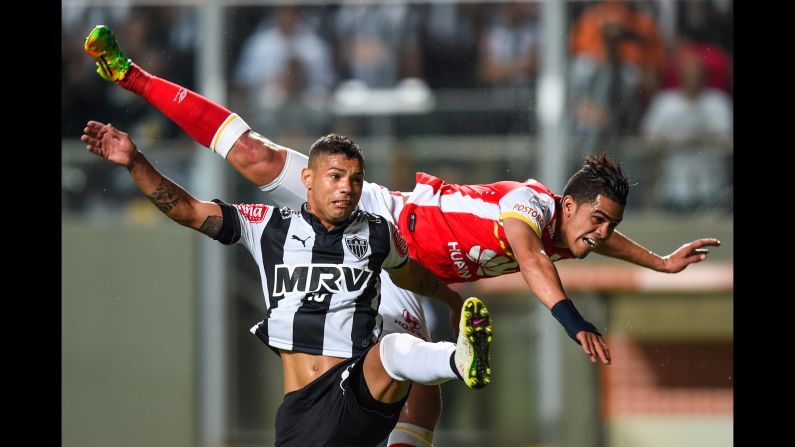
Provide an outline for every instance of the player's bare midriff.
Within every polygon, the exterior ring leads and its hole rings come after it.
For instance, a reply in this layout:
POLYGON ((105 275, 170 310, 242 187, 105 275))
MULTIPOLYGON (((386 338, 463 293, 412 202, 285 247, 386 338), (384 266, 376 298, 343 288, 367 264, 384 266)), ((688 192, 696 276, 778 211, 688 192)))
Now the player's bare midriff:
POLYGON ((336 365, 346 360, 343 358, 308 354, 304 353, 280 350, 283 367, 284 379, 284 393, 286 394, 304 387, 336 365))

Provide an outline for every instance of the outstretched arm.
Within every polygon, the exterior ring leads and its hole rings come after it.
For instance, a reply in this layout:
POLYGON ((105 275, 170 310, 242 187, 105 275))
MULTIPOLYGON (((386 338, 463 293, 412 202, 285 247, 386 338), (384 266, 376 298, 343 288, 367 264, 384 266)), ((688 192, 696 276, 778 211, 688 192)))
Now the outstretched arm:
POLYGON ((408 261, 398 268, 385 269, 394 283, 399 287, 442 302, 448 306, 449 310, 449 317, 454 336, 458 335, 458 326, 461 310, 464 300, 459 294, 451 289, 429 270, 418 262, 408 257, 408 261))
POLYGON ((590 356, 592 362, 596 362, 598 357, 604 364, 610 364, 611 360, 606 344, 591 324, 582 318, 566 295, 556 268, 544 250, 541 240, 530 226, 517 218, 507 217, 503 221, 506 237, 516 259, 520 266, 520 272, 531 290, 546 307, 551 310, 558 321, 563 325, 570 337, 574 339, 580 343, 585 353, 590 356))
POLYGON ((220 206, 216 203, 197 200, 183 189, 155 169, 142 153, 138 151, 135 144, 128 134, 114 128, 109 124, 104 124, 94 121, 89 121, 80 139, 87 144, 88 151, 113 163, 127 168, 132 178, 140 190, 165 214, 177 223, 194 229, 215 238, 221 229, 223 219, 220 206))
POLYGON ((630 262, 659 272, 676 273, 685 269, 688 265, 705 260, 709 251, 708 246, 720 246, 720 241, 714 238, 702 238, 685 244, 667 256, 660 256, 649 250, 615 230, 611 237, 598 245, 595 251, 601 254, 630 262))

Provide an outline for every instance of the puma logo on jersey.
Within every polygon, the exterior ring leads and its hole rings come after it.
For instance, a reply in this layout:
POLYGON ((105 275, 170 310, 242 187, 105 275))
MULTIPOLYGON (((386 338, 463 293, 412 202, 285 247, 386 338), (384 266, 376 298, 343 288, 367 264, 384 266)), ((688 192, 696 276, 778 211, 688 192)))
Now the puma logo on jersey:
POLYGON ((273 295, 277 296, 292 292, 309 293, 320 291, 334 293, 359 291, 365 287, 373 272, 369 270, 346 265, 330 264, 290 265, 279 264, 275 266, 273 295))
POLYGON ((293 239, 301 242, 303 247, 307 247, 306 246, 305 244, 308 239, 312 237, 313 236, 308 236, 307 238, 303 239, 300 238, 296 235, 292 235, 291 239, 293 239))
POLYGON ((356 364, 354 363, 353 363, 344 370, 341 375, 341 379, 339 383, 339 385, 343 393, 343 395, 345 394, 345 390, 343 386, 343 382, 349 377, 351 368, 356 364))

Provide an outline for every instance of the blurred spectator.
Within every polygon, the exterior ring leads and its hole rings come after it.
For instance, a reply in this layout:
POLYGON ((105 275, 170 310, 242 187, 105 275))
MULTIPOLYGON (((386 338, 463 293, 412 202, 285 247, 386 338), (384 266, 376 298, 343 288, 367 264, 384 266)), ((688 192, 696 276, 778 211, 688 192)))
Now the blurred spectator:
POLYGON ((271 134, 276 136, 280 139, 297 138, 307 135, 324 134, 328 132, 328 118, 324 109, 326 97, 325 93, 310 89, 308 83, 311 74, 306 72, 306 67, 297 57, 291 57, 288 61, 285 69, 273 85, 279 88, 267 88, 262 91, 262 104, 267 105, 259 110, 263 114, 257 118, 261 120, 264 129, 272 129, 271 134))
POLYGON ((371 88, 390 88, 395 86, 399 80, 409 77, 417 77, 422 73, 418 39, 419 31, 419 21, 412 8, 405 4, 380 4, 376 2, 365 1, 354 4, 346 3, 339 8, 336 17, 336 37, 347 78, 361 81, 371 88))
POLYGON ((732 78, 731 57, 727 51, 715 44, 694 41, 685 34, 678 37, 675 49, 670 58, 670 63, 661 82, 662 88, 671 88, 680 84, 679 73, 683 60, 694 54, 704 63, 706 87, 720 89, 732 97, 732 78))
POLYGON ((661 35, 652 16, 638 9, 634 3, 620 0, 606 0, 585 9, 573 26, 571 37, 571 49, 575 58, 586 56, 598 62, 604 63, 608 58, 608 40, 604 37, 606 25, 611 25, 620 29, 621 38, 617 49, 619 59, 623 62, 633 64, 639 69, 644 102, 656 91, 657 81, 663 70, 665 59, 665 49, 661 35))
POLYGON ((194 85, 195 63, 195 52, 198 41, 198 25, 197 8, 187 7, 169 6, 171 7, 161 7, 159 16, 166 20, 163 26, 165 33, 165 39, 160 43, 153 42, 154 46, 162 45, 165 41, 169 50, 166 56, 170 72, 170 80, 181 85, 194 85))
POLYGON ((233 82, 235 87, 247 90, 246 97, 250 98, 254 112, 250 115, 251 125, 256 128, 268 129, 271 135, 278 137, 280 132, 289 133, 293 132, 315 134, 323 131, 317 120, 323 113, 324 104, 335 77, 331 63, 329 50, 326 44, 305 21, 300 7, 290 7, 277 8, 275 24, 266 26, 253 33, 244 43, 240 59, 234 71, 233 82), (301 117, 302 112, 308 114, 306 118, 301 117), (295 113, 284 113, 290 109, 295 113))
POLYGON ((478 62, 478 74, 482 84, 494 89, 492 100, 500 104, 508 110, 489 112, 485 120, 490 124, 492 133, 535 133, 535 114, 530 112, 535 109, 535 82, 538 63, 540 31, 538 21, 539 4, 535 3, 504 3, 493 7, 481 38, 478 62))
POLYGON ((570 69, 570 102, 572 133, 574 141, 571 162, 578 166, 585 155, 606 151, 614 154, 622 136, 636 133, 642 108, 641 89, 641 70, 638 65, 621 58, 620 50, 626 40, 633 40, 617 22, 609 22, 603 25, 600 39, 603 43, 605 57, 601 60, 589 54, 582 54, 575 58, 570 69))
POLYGON ((659 149, 662 157, 660 178, 655 187, 655 193, 664 206, 680 211, 689 211, 696 207, 731 206, 731 191, 732 109, 731 101, 726 92, 705 86, 705 66, 697 54, 688 53, 682 57, 679 75, 681 82, 678 88, 663 90, 655 96, 643 121, 643 130, 653 148, 659 149))
POLYGON ((431 88, 464 88, 476 86, 474 62, 477 58, 480 33, 487 17, 486 11, 491 9, 490 5, 467 3, 433 3, 428 5, 417 6, 422 23, 421 28, 421 53, 424 78, 431 88))
POLYGON ((334 81, 334 74, 331 68, 329 51, 326 44, 303 20, 302 11, 299 7, 288 6, 276 9, 276 23, 262 26, 245 41, 240 59, 232 79, 236 87, 258 90, 271 84, 278 88, 278 81, 285 72, 290 58, 296 58, 305 68, 310 88, 315 88, 326 91, 331 87, 334 81))
POLYGON ((538 9, 539 5, 535 3, 507 3, 498 5, 496 12, 484 33, 480 49, 479 70, 480 76, 489 86, 510 86, 529 87, 535 78, 537 69, 539 49, 538 9))
POLYGON ((733 48, 733 26, 732 22, 733 0, 688 0, 678 2, 678 32, 689 36, 694 40, 720 46, 724 48, 733 48))

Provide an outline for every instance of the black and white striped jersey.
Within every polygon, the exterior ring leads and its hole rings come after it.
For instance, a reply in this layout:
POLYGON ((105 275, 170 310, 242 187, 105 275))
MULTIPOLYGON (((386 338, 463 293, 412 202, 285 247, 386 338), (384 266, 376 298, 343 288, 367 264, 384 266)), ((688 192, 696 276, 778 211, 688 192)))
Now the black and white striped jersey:
POLYGON ((381 333, 382 323, 378 310, 380 302, 380 273, 382 268, 399 267, 407 261, 407 246, 396 227, 380 216, 357 209, 344 223, 329 231, 303 206, 300 211, 263 205, 237 204, 231 205, 215 200, 223 210, 223 226, 217 240, 227 245, 242 241, 258 264, 267 308, 265 319, 250 330, 271 348, 305 353, 347 358, 361 353, 377 341, 381 333))

